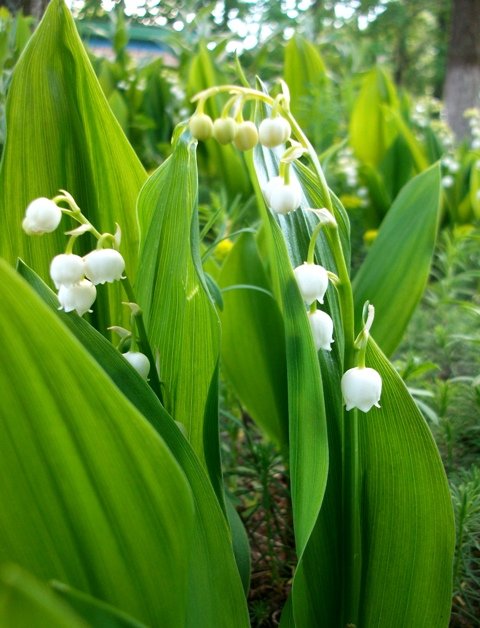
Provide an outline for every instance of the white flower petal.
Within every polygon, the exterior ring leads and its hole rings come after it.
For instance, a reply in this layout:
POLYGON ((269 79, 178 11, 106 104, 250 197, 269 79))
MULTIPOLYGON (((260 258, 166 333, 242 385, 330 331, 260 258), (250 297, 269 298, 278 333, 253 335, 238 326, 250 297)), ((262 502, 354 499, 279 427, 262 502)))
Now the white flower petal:
POLYGON ((52 232, 57 228, 61 220, 62 214, 61 209, 51 200, 45 197, 41 197, 34 200, 28 205, 22 225, 23 228, 28 235, 35 234, 39 235, 52 232))
POLYGON ((114 249, 97 249, 89 253, 84 257, 85 269, 85 276, 95 285, 120 280, 125 267, 125 263, 121 254, 114 249))
POLYGON ((315 310, 317 311, 308 314, 315 346, 317 351, 321 349, 328 351, 331 351, 331 344, 334 342, 333 337, 333 322, 330 316, 326 313, 320 310, 315 310))
POLYGON ((59 289, 61 285, 70 286, 81 281, 84 277, 85 269, 83 258, 74 254, 61 254, 54 257, 50 266, 50 275, 57 289, 59 289))
POLYGON ((347 371, 343 376, 341 382, 341 387, 344 400, 347 410, 357 408, 364 412, 368 412, 373 406, 380 407, 379 403, 382 387, 382 380, 380 375, 376 370, 366 367, 355 367, 347 371))
POLYGON ((78 283, 71 286, 61 286, 58 293, 58 297, 61 307, 65 312, 76 311, 81 316, 89 311, 95 300, 96 296, 96 288, 90 281, 83 279, 78 283))
POLYGON ((322 266, 306 262, 294 269, 294 274, 302 297, 307 305, 311 305, 317 299, 320 303, 324 303, 324 296, 328 286, 328 273, 322 266))

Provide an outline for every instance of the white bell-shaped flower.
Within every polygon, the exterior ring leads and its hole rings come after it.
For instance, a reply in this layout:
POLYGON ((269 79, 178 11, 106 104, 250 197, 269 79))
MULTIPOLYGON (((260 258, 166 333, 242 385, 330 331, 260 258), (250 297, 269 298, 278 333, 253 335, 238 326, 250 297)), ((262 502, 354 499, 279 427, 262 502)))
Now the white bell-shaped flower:
POLYGON ((84 278, 85 272, 85 266, 83 258, 74 254, 59 254, 53 258, 50 267, 50 275, 57 289, 59 289, 62 285, 66 286, 70 286, 79 282, 84 278))
POLYGON ((60 309, 62 309, 66 312, 75 311, 81 316, 87 312, 91 311, 90 309, 94 302, 96 297, 96 288, 91 282, 86 279, 84 279, 77 283, 70 286, 61 285, 58 293, 58 297, 60 304, 60 309))
POLYGON ((201 141, 205 141, 211 137, 213 129, 213 122, 211 118, 206 114, 202 113, 200 114, 196 114, 191 117, 189 123, 189 128, 192 136, 201 141))
POLYGON ((140 375, 143 379, 147 380, 150 369, 150 363, 146 355, 140 352, 132 351, 127 352, 122 355, 140 375))
POLYGON ((22 225, 25 232, 30 235, 39 235, 52 232, 57 228, 61 220, 62 214, 61 209, 51 200, 45 197, 41 197, 34 200, 28 205, 22 225))
POLYGON ((304 264, 295 268, 294 273, 300 292, 304 301, 308 306, 317 300, 321 303, 324 303, 324 298, 328 285, 328 273, 322 266, 305 262, 304 264))
POLYGON ((219 118, 214 121, 213 126, 213 136, 220 144, 225 145, 229 144, 234 140, 237 130, 237 125, 234 119, 230 117, 225 118, 219 118))
POLYGON ((85 268, 85 276, 95 285, 120 280, 125 267, 125 262, 121 254, 114 249, 96 249, 87 254, 84 258, 85 268))
POLYGON ((382 387, 382 380, 380 374, 374 369, 367 367, 356 367, 348 370, 343 376, 341 382, 341 388, 347 411, 356 408, 364 412, 368 412, 373 406, 380 407, 379 403, 382 387))
POLYGON ((302 196, 302 190, 297 182, 286 184, 282 177, 274 177, 268 182, 263 191, 266 202, 273 212, 281 214, 286 214, 297 209, 300 205, 302 196))
POLYGON ((258 142, 258 132, 254 123, 250 121, 243 121, 237 124, 235 136, 233 141, 237 148, 242 151, 248 151, 255 147, 258 142))
POLYGON ((266 118, 260 123, 259 130, 259 140, 262 145, 268 148, 273 148, 284 143, 289 139, 291 132, 291 128, 289 122, 284 118, 280 116, 273 118, 266 118))
POLYGON ((308 314, 315 346, 317 351, 321 349, 331 351, 331 344, 334 342, 333 337, 333 322, 330 316, 326 313, 320 310, 315 310, 317 311, 308 314))

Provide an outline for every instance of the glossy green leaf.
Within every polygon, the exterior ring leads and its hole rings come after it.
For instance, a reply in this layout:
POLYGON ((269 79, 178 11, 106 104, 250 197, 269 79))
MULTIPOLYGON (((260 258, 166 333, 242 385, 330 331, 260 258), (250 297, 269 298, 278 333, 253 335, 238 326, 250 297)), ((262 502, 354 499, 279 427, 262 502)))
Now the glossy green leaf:
POLYGON ((281 315, 273 295, 269 294, 270 285, 258 253, 253 235, 245 232, 238 240, 224 263, 219 279, 219 284, 223 289, 224 308, 220 315, 222 327, 222 369, 251 416, 264 431, 279 444, 286 445, 288 441, 288 418, 284 329, 281 315))
POLYGON ((220 348, 220 325, 215 309, 207 289, 200 260, 197 208, 196 142, 188 139, 186 133, 177 140, 172 156, 148 179, 139 197, 138 208, 142 236, 139 271, 136 287, 138 302, 144 311, 150 343, 154 352, 158 351, 160 378, 163 382, 165 407, 173 417, 184 425, 190 442, 200 459, 206 464, 217 491, 220 496, 220 467, 218 441, 218 364, 220 348))
POLYGON ((440 209, 440 168, 437 164, 411 180, 402 190, 388 212, 382 224, 378 235, 357 274, 353 282, 357 322, 360 321, 363 305, 367 300, 375 306, 376 314, 373 332, 375 339, 386 354, 391 355, 401 339, 407 325, 423 293, 428 277, 435 245, 440 209))
POLYGON ((184 622, 194 513, 190 489, 184 475, 164 442, 52 312, 14 271, 2 261, 0 288, 2 303, 0 322, 3 333, 0 390, 2 401, 0 408, 0 493, 2 501, 0 512, 0 560, 19 563, 41 579, 55 578, 121 609, 147 624, 177 627, 184 622))
POLYGON ((59 599, 49 590, 48 586, 40 582, 16 565, 3 565, 0 571, 0 625, 5 627, 20 628, 31 628, 35 626, 47 626, 51 628, 89 628, 89 624, 85 623, 66 603, 59 599))
MULTIPOLYGON (((189 483, 194 498, 195 516, 190 555, 187 614, 186 625, 195 628, 210 628, 213 624, 223 628, 241 628, 248 625, 246 602, 232 551, 232 543, 224 515, 205 471, 191 447, 149 386, 123 358, 109 342, 81 317, 57 311, 57 299, 53 292, 24 264, 19 264, 19 271, 39 295, 91 354, 125 395, 137 408, 161 436, 180 465, 189 483)), ((248 582, 248 564, 246 564, 244 577, 248 582)), ((63 586, 62 591, 69 597, 68 593, 63 586)))
MULTIPOLYGON (((19 255, 46 279, 51 258, 65 249, 66 237, 61 233, 72 226, 66 218, 55 233, 39 237, 26 236, 20 228, 27 203, 39 196, 54 197, 60 188, 68 190, 88 217, 99 230, 114 233, 116 222, 121 226, 123 238, 121 250, 126 260, 128 274, 133 279, 137 266, 138 231, 135 209, 136 198, 146 175, 110 109, 96 78, 69 12, 62 0, 52 0, 41 22, 16 66, 8 95, 7 110, 7 137, 0 174, 0 209, 2 225, 0 232, 0 254, 13 264, 19 255)), ((119 286, 111 286, 101 291, 94 312, 102 329, 113 323, 120 324, 124 310, 119 286), (113 321, 108 315, 110 309, 113 321)), ((92 241, 83 236, 79 245, 85 250, 92 247, 92 241)))
POLYGON ((380 68, 375 67, 367 73, 363 79, 361 89, 353 108, 349 127, 350 143, 356 155, 361 161, 374 166, 379 164, 396 135, 397 131, 394 121, 385 114, 383 105, 387 105, 394 109, 398 108, 398 100, 394 86, 388 74, 380 68))

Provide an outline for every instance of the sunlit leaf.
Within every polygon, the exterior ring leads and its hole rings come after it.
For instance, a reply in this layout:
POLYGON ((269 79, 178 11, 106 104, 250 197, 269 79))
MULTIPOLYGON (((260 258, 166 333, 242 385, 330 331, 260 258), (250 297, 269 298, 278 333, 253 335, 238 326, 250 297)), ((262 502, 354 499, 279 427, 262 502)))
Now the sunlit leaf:
POLYGON ((144 311, 150 342, 154 352, 158 351, 160 378, 163 383, 165 406, 175 420, 184 424, 188 438, 199 458, 207 465, 218 494, 221 492, 219 479, 220 469, 218 447, 218 408, 217 387, 220 332, 219 320, 207 289, 200 261, 197 208, 196 142, 189 140, 185 134, 177 141, 173 154, 149 179, 142 190, 138 204, 139 217, 142 236, 139 271, 136 287, 138 301, 144 311))
POLYGON ((184 475, 164 442, 52 312, 14 271, 2 261, 0 287, 2 303, 0 322, 3 332, 0 390, 2 401, 0 408, 0 492, 2 503, 0 511, 0 560, 18 563, 42 580, 55 578, 123 610, 144 623, 176 627, 184 622, 194 515, 190 489, 184 475))
MULTIPOLYGON (((128 274, 133 279, 137 265, 138 231, 135 209, 136 197, 146 175, 109 107, 96 78, 69 12, 62 0, 52 0, 41 22, 16 66, 8 95, 7 110, 7 137, 0 174, 0 211, 1 215, 0 254, 13 264, 18 255, 48 279, 48 268, 53 255, 63 252, 66 242, 62 232, 75 225, 65 219, 57 232, 40 237, 28 237, 20 228, 27 203, 40 196, 54 197, 60 188, 68 190, 88 217, 99 230, 114 233, 116 223, 120 224, 123 232, 122 252, 126 260, 128 274)), ((112 285, 108 291, 102 290, 95 308, 95 315, 103 329, 113 322, 120 323, 123 313, 120 288, 112 285), (108 318, 109 309, 115 321, 108 318)), ((80 240, 84 250, 94 245, 88 237, 80 240)))
POLYGON ((394 121, 387 116, 382 105, 388 105, 393 109, 398 108, 398 100, 394 86, 388 74, 381 68, 375 67, 364 76, 361 89, 354 106, 350 119, 349 131, 350 137, 350 143, 356 155, 361 161, 371 165, 377 166, 395 137, 397 131, 394 121))
POLYGON ((407 325, 423 293, 428 277, 435 245, 440 212, 440 171, 438 163, 413 179, 404 187, 385 217, 378 234, 354 280, 354 293, 357 321, 359 321, 364 303, 368 301, 375 306, 376 314, 373 332, 375 338, 382 349, 387 355, 391 355, 401 339, 407 325))
MULTIPOLYGON (((108 341, 83 319, 77 316, 57 311, 57 299, 53 292, 24 264, 19 264, 19 271, 46 303, 92 355, 115 383, 162 437, 182 468, 194 496, 195 520, 191 542, 186 626, 210 628, 213 624, 227 628, 248 626, 246 603, 232 551, 232 544, 224 513, 220 506, 208 477, 197 457, 175 423, 162 406, 150 387, 120 355, 118 351, 108 341), (197 610, 201 606, 201 615, 197 610)), ((61 584, 61 592, 69 598, 76 594, 61 584)), ((89 605, 83 596, 79 602, 88 612, 89 605)), ((244 578, 248 582, 248 564, 246 564, 244 578)), ((241 530, 233 534, 234 538, 241 538, 241 530)), ((245 546, 239 550, 245 553, 245 546)))

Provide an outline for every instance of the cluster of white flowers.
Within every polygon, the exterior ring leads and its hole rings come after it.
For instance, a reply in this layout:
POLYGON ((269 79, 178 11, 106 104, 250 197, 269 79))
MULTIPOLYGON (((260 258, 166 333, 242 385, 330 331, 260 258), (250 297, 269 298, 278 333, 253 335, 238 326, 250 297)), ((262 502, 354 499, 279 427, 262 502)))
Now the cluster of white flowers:
MULTIPOLYGON (((90 310, 96 298, 96 285, 121 279, 125 266, 124 259, 119 252, 111 248, 101 248, 92 251, 83 257, 70 253, 63 253, 54 257, 50 266, 50 275, 57 289, 60 308, 66 312, 75 311, 81 316, 90 310)), ((28 205, 22 224, 24 231, 30 235, 40 235, 53 232, 59 225, 62 217, 62 210, 53 200, 42 197, 34 200, 28 205)))
MULTIPOLYGON (((320 265, 305 262, 305 263, 295 268, 294 273, 296 281, 303 299, 306 305, 311 306, 316 300, 323 305, 325 295, 328 285, 328 272, 320 265)), ((321 349, 331 351, 331 345, 333 342, 333 322, 330 316, 326 312, 316 309, 308 314, 315 346, 317 351, 321 349)))
POLYGON ((253 122, 241 120, 237 121, 233 117, 223 116, 213 121, 210 116, 204 113, 197 113, 189 120, 189 130, 197 140, 206 141, 212 137, 222 145, 226 145, 233 142, 239 150, 246 151, 255 147, 258 142, 267 147, 272 148, 282 145, 290 138, 291 130, 289 122, 281 116, 264 119, 258 129, 253 122))
POLYGON ((448 154, 443 157, 441 164, 442 164, 443 174, 441 182, 443 188, 447 189, 453 187, 455 180, 455 174, 459 171, 460 167, 460 163, 456 160, 453 154, 448 154))
POLYGON ((67 312, 75 311, 81 316, 90 310, 96 298, 96 285, 120 280, 126 265, 121 254, 114 249, 107 248, 94 250, 83 257, 69 253, 57 255, 53 259, 50 266, 50 274, 53 281, 58 290, 58 298, 62 309, 67 312))
POLYGON ((464 116, 468 119, 471 135, 472 136, 471 147, 472 150, 480 150, 480 108, 471 108, 466 110, 464 116))

